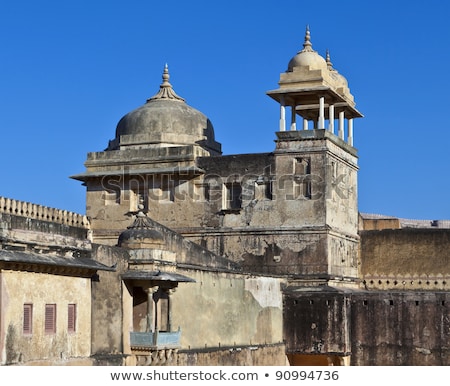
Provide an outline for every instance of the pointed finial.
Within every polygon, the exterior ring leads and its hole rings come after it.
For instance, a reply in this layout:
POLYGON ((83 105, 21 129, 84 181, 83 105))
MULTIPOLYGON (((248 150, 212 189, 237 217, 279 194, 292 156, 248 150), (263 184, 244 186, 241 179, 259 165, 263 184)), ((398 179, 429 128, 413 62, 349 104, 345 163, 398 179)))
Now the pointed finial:
POLYGON ((139 195, 139 204, 137 206, 138 211, 137 216, 138 217, 145 217, 144 210, 145 208, 144 203, 144 199, 142 195, 139 195))
POLYGON ((153 100, 164 99, 166 99, 175 100, 184 102, 185 100, 181 97, 176 94, 172 87, 172 86, 169 81, 170 77, 168 68, 168 64, 166 63, 164 67, 162 78, 163 81, 157 94, 150 98, 146 100, 149 102, 153 100))
POLYGON ((164 69, 162 77, 163 81, 163 85, 167 86, 171 86, 169 82, 170 77, 168 68, 168 64, 166 63, 164 67, 164 69))
POLYGON ((328 48, 326 51, 326 62, 329 70, 332 70, 333 69, 332 64, 330 57, 330 54, 328 48))
POLYGON ((306 28, 305 36, 305 40, 303 46, 303 51, 312 51, 312 44, 310 40, 310 32, 309 25, 307 25, 306 28))

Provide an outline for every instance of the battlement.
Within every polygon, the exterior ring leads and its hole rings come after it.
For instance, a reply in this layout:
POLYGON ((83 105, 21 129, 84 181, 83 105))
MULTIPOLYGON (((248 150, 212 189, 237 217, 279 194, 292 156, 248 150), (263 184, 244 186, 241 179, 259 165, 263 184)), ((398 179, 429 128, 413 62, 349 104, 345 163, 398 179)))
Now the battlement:
POLYGON ((56 223, 85 229, 89 229, 90 225, 87 216, 65 210, 48 207, 28 202, 7 198, 0 196, 0 213, 11 214, 11 215, 20 216, 43 221, 47 221, 56 223))

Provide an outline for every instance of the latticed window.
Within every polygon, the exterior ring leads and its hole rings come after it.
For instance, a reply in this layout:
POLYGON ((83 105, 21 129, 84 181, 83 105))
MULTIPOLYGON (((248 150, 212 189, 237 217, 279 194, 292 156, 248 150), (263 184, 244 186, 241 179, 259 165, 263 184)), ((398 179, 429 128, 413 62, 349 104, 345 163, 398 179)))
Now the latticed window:
POLYGON ((56 333, 56 304, 46 304, 45 307, 45 329, 44 327, 45 333, 49 334, 56 333))
POLYGON ((23 334, 30 335, 32 334, 32 330, 33 312, 33 305, 31 304, 24 304, 23 311, 23 334))
POLYGON ((76 332, 76 304, 69 304, 68 307, 68 332, 76 332))

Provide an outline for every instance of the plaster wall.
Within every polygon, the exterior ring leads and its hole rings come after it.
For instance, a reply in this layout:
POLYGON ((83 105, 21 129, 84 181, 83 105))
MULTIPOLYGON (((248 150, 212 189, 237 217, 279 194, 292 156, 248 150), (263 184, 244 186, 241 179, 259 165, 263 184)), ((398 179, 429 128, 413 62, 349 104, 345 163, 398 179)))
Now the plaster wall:
POLYGON ((79 357, 89 357, 90 353, 91 313, 91 294, 90 279, 29 272, 2 270, 0 274, 1 296, 0 300, 1 316, 1 329, 0 344, 1 364, 29 363, 35 361, 47 361, 47 363, 57 363, 79 357), (45 304, 56 304, 56 333, 50 334, 44 332, 45 304), (32 304, 32 334, 23 335, 23 308, 25 303, 32 304), (68 332, 68 304, 76 304, 76 332, 68 332))
POLYGON ((282 342, 282 301, 280 289, 281 282, 279 279, 263 277, 247 277, 240 275, 202 271, 179 271, 197 281, 193 283, 181 283, 178 289, 172 296, 172 325, 174 330, 181 326, 181 343, 182 349, 201 349, 205 348, 244 345, 274 344, 282 342))

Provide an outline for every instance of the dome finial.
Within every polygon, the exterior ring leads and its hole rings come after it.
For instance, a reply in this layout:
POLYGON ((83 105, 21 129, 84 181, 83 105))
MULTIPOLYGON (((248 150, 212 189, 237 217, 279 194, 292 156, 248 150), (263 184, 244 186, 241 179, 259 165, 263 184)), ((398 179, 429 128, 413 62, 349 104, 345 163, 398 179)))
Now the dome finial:
POLYGON ((172 86, 169 81, 170 77, 168 68, 168 64, 166 63, 164 67, 162 78, 163 81, 157 94, 147 100, 147 102, 160 99, 167 99, 180 101, 184 102, 185 100, 181 97, 176 94, 172 87, 172 86))
POLYGON ((169 82, 170 77, 168 69, 168 65, 166 62, 164 69, 162 77, 163 81, 162 85, 166 86, 167 87, 171 87, 171 86, 169 82))
POLYGON ((312 48, 312 44, 310 38, 310 32, 309 25, 306 26, 305 38, 303 46, 303 51, 313 51, 312 48))
POLYGON ((326 51, 326 61, 328 68, 330 71, 333 70, 332 63, 330 57, 330 53, 328 48, 326 51))

